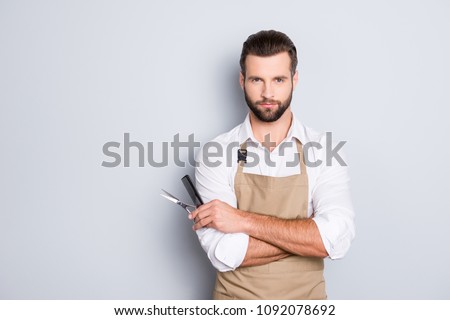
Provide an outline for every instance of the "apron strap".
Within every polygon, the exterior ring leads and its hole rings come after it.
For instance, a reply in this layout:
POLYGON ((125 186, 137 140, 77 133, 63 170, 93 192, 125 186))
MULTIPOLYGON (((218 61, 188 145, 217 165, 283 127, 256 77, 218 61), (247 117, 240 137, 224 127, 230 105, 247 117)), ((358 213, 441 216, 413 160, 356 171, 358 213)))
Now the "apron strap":
MULTIPOLYGON (((300 165, 300 174, 305 174, 308 172, 306 171, 305 156, 303 150, 302 143, 297 139, 295 139, 296 143, 297 149, 300 165)), ((241 160, 242 161, 237 161, 239 162, 238 169, 238 173, 243 173, 243 169, 245 165, 245 161, 241 160)), ((244 142, 240 145, 240 149, 247 150, 247 142, 244 142)))
POLYGON ((296 142, 299 159, 300 164, 300 168, 301 174, 306 174, 307 170, 306 172, 305 156, 303 150, 302 143, 297 139, 296 138, 296 142))

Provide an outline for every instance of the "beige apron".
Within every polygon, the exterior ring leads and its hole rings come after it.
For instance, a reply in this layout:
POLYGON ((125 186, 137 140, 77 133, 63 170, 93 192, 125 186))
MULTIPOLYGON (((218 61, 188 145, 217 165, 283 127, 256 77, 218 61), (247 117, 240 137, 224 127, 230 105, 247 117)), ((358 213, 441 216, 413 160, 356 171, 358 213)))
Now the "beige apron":
MULTIPOLYGON (((225 272, 218 272, 213 297, 215 299, 262 299, 266 300, 285 299, 326 299, 325 284, 323 273, 324 262, 321 258, 294 256, 289 257, 263 265, 248 267, 240 267, 233 271, 225 272)), ((308 200, 308 178, 301 143, 296 139, 300 162, 300 174, 284 177, 274 177, 243 173, 244 161, 240 162, 235 178, 235 191, 237 198, 237 207, 241 210, 273 216, 285 219, 298 219, 307 218, 308 200)), ((242 143, 241 149, 246 149, 246 143, 242 143)))

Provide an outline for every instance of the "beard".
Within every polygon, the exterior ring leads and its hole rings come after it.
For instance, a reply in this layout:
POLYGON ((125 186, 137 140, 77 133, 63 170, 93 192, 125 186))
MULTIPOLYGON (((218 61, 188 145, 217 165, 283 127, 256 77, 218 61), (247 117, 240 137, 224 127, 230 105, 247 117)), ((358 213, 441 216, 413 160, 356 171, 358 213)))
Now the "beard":
POLYGON ((290 94, 286 100, 282 102, 277 100, 264 99, 262 100, 253 102, 249 97, 246 92, 245 87, 244 88, 245 100, 249 108, 260 121, 265 122, 274 122, 281 118, 281 117, 290 105, 291 103, 293 90, 291 90, 290 94), (279 106, 276 108, 264 108, 259 106, 263 103, 275 104, 279 106))

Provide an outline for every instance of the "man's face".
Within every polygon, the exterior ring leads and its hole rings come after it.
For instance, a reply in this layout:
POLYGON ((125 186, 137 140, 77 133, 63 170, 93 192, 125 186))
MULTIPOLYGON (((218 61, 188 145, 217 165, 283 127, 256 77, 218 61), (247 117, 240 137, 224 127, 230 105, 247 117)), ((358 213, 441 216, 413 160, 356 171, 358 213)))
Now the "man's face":
POLYGON ((293 90, 298 80, 298 76, 297 71, 293 77, 291 75, 291 61, 287 51, 273 56, 265 57, 261 57, 253 55, 248 55, 245 60, 246 72, 245 80, 241 72, 240 79, 240 83, 245 95, 245 99, 250 109, 260 121, 269 122, 273 122, 278 120, 290 106, 293 90))

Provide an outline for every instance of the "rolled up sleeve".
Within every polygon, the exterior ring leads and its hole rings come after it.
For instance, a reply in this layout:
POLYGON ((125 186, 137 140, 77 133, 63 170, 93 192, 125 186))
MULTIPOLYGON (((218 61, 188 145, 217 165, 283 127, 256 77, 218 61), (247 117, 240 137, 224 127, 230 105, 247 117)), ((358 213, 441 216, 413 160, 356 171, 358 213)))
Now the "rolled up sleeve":
MULTIPOLYGON (((214 267, 221 272, 231 271, 238 267, 244 259, 247 250, 249 238, 247 234, 239 233, 226 234, 211 228, 203 228, 196 231, 198 238, 203 249, 214 267)), ((232 169, 226 167, 226 162, 222 159, 222 164, 217 166, 206 165, 203 158, 203 148, 198 153, 196 158, 197 164, 195 171, 196 186, 202 198, 205 203, 215 199, 223 201, 236 208, 236 198, 230 182, 229 175, 227 171, 232 169)))
MULTIPOLYGON (((313 204, 314 220, 318 228, 324 245, 331 259, 340 259, 346 255, 355 236, 354 211, 351 200, 350 193, 350 180, 347 166, 343 166, 334 160, 331 165, 327 165, 325 159, 324 155, 315 186, 312 191, 312 200, 313 204)), ((341 156, 345 161, 345 155, 341 151, 341 156)))

